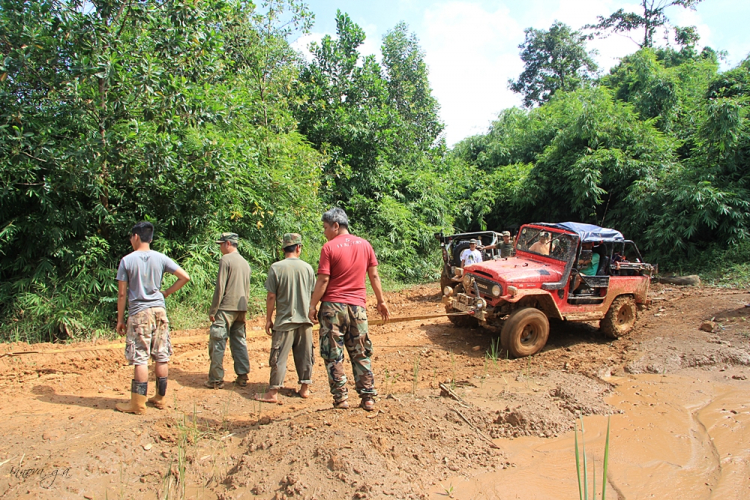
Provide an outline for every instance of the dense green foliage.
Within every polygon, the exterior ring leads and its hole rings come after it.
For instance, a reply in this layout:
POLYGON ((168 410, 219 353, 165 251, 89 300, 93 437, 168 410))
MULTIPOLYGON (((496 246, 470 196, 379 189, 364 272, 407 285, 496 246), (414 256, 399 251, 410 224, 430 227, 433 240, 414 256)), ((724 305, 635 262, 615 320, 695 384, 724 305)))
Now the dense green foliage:
POLYGON ((6 334, 43 338, 81 334, 112 323, 116 290, 115 271, 120 257, 130 251, 127 238, 131 226, 143 218, 157 223, 156 247, 177 259, 194 278, 182 299, 183 305, 205 307, 219 252, 212 241, 221 230, 236 230, 246 243, 241 249, 255 267, 265 268, 276 255, 281 233, 293 229, 311 231, 321 205, 317 195, 322 157, 298 132, 288 104, 291 81, 295 79, 297 58, 284 39, 285 14, 299 25, 306 14, 292 5, 274 4, 261 16, 243 2, 113 2, 1 2, 0 39, 4 60, 0 72, 0 168, 3 190, 0 199, 0 313, 6 334))
POLYGON ((257 312, 267 267, 279 257, 282 232, 301 231, 306 243, 302 257, 315 264, 321 243, 320 212, 334 204, 348 210, 354 232, 372 240, 385 277, 395 283, 435 278, 440 255, 432 233, 484 229, 508 229, 533 220, 578 220, 618 227, 665 266, 741 266, 748 256, 750 58, 732 70, 719 73, 716 53, 708 48, 698 54, 694 29, 676 30, 680 49, 640 49, 596 81, 581 36, 557 23, 548 31, 527 31, 527 86, 521 89, 535 109, 505 109, 485 134, 467 138, 448 152, 441 135, 443 128, 419 42, 403 22, 383 37, 380 59, 359 54, 365 32, 344 13, 337 14, 337 34, 312 45, 310 62, 291 49, 290 40, 310 27, 312 15, 299 0, 271 0, 257 7, 246 0, 167 1, 81 0, 0 1, 0 339, 30 341, 112 335, 116 300, 115 270, 121 257, 130 251, 127 236, 134 222, 150 219, 157 227, 154 248, 175 258, 194 279, 169 302, 170 314, 176 327, 205 323, 219 255, 214 239, 223 230, 241 235, 240 250, 254 269, 252 284, 257 312))
POLYGON ((296 109, 300 130, 328 159, 324 167, 322 198, 328 204, 341 205, 372 240, 381 257, 394 268, 396 277, 407 280, 422 279, 434 273, 434 259, 425 259, 433 249, 433 234, 450 225, 452 205, 444 203, 448 187, 440 178, 443 148, 437 139, 443 127, 438 118, 439 107, 430 90, 426 66, 416 38, 408 33, 406 25, 400 24, 385 35, 382 46, 383 60, 382 67, 372 55, 362 59, 357 49, 365 40, 364 31, 340 11, 337 15, 337 38, 327 36, 311 47, 314 60, 303 68, 298 83, 300 103, 296 109))

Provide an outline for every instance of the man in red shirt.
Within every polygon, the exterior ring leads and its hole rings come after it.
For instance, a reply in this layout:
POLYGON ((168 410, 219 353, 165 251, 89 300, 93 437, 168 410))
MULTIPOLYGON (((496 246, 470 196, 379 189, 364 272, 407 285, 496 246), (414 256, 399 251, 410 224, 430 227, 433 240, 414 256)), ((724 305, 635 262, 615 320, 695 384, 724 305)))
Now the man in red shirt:
POLYGON ((309 317, 315 323, 320 322, 320 352, 325 362, 331 393, 334 399, 334 408, 349 409, 347 383, 343 362, 345 346, 352 364, 356 389, 361 399, 361 407, 368 411, 374 409, 374 378, 371 367, 372 344, 369 338, 367 322, 365 276, 369 276, 370 282, 377 299, 377 310, 386 322, 390 314, 384 298, 377 268, 378 263, 371 245, 368 241, 350 234, 348 230, 348 218, 343 209, 333 208, 322 215, 324 234, 328 241, 321 250, 316 284, 311 299, 309 317), (319 312, 316 305, 322 301, 319 312))

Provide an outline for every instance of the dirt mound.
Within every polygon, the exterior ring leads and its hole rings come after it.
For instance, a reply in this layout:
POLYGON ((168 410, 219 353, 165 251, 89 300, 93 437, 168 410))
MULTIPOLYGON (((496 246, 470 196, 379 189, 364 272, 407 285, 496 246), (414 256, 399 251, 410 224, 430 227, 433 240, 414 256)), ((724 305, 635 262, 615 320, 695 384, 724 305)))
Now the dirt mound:
POLYGON ((380 402, 375 412, 369 413, 358 410, 342 411, 324 408, 290 419, 281 419, 253 428, 240 445, 244 448, 243 459, 228 475, 225 482, 230 488, 249 488, 252 494, 278 498, 296 497, 305 498, 360 498, 386 496, 401 498, 427 498, 424 494, 438 480, 459 471, 468 472, 510 466, 499 451, 494 448, 457 414, 456 409, 478 429, 485 429, 490 419, 479 410, 457 406, 455 402, 436 397, 412 398, 407 396, 402 400, 390 399, 380 402), (306 478, 316 478, 313 484, 306 478))
POLYGON ((535 378, 536 389, 533 393, 507 392, 503 398, 507 405, 503 410, 498 410, 489 433, 494 437, 511 437, 528 436, 551 437, 572 429, 577 415, 605 415, 616 413, 615 409, 603 402, 603 397, 611 391, 611 386, 605 383, 582 375, 560 372, 551 372, 541 377, 535 378))

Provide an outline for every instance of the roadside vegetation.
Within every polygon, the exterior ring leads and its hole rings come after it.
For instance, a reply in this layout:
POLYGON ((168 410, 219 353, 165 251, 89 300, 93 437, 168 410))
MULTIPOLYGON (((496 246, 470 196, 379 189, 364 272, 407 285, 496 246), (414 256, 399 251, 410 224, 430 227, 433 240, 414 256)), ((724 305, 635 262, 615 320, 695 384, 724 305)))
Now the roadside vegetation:
POLYGON ((43 341, 112 336, 116 305, 116 265, 129 250, 127 235, 135 221, 151 220, 157 227, 153 248, 174 257, 194 279, 169 304, 173 326, 182 328, 204 324, 219 255, 214 239, 222 230, 240 233, 240 250, 253 267, 254 312, 260 311, 266 268, 280 256, 281 235, 292 230, 305 235, 304 258, 314 265, 323 239, 318 218, 324 209, 337 204, 349 212, 353 231, 372 240, 389 287, 438 278, 440 256, 433 233, 485 229, 511 229, 525 222, 575 220, 616 227, 635 240, 663 270, 699 271, 719 284, 744 285, 748 283, 750 190, 748 103, 750 96, 750 58, 728 71, 719 71, 721 53, 706 47, 699 51, 695 29, 674 27, 674 45, 655 49, 649 28, 668 24, 662 16, 629 28, 644 33, 642 47, 606 74, 599 74, 585 46, 587 34, 625 28, 615 15, 578 31, 556 22, 549 30, 528 30, 520 51, 527 69, 511 86, 529 107, 503 110, 485 134, 467 138, 450 150, 444 143, 438 103, 432 95, 422 49, 406 24, 397 24, 382 40, 380 60, 359 54, 365 32, 344 13, 337 14, 337 35, 310 46, 311 60, 294 51, 289 43, 312 26, 313 14, 299 0, 272 0, 257 6, 242 0, 127 2, 123 0, 0 2, 0 340, 43 341))

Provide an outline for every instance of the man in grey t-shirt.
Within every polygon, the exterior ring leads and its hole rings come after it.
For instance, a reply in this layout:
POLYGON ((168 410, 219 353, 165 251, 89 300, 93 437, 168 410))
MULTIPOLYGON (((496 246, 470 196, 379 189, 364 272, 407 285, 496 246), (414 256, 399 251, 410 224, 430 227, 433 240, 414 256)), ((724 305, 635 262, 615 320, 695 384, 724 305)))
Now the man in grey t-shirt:
POLYGON ((255 400, 271 403, 278 403, 278 391, 283 387, 289 350, 292 351, 300 386, 299 397, 306 398, 310 395, 309 387, 312 382, 312 371, 314 363, 314 356, 312 336, 312 323, 307 315, 315 282, 315 275, 311 266, 299 258, 301 253, 301 235, 294 233, 286 233, 283 237, 282 244, 285 254, 285 259, 273 264, 269 270, 265 286, 267 290, 267 299, 266 332, 273 337, 269 363, 271 371, 268 391, 264 394, 255 396, 255 400), (275 323, 273 319, 274 308, 276 310, 275 323))
POLYGON ((131 229, 130 243, 134 251, 123 258, 120 263, 117 274, 118 286, 118 311, 117 332, 121 335, 126 335, 125 355, 130 365, 134 365, 134 376, 131 382, 131 402, 116 404, 116 410, 128 413, 143 414, 146 410, 146 406, 148 378, 148 360, 153 357, 157 382, 157 393, 147 401, 160 409, 164 409, 168 372, 168 363, 172 351, 164 299, 184 286, 190 279, 187 273, 168 257, 150 249, 154 228, 150 222, 140 222, 131 229), (163 293, 160 289, 164 272, 175 274, 178 280, 163 293), (127 326, 124 320, 124 314, 126 299, 128 303, 128 315, 127 326))

